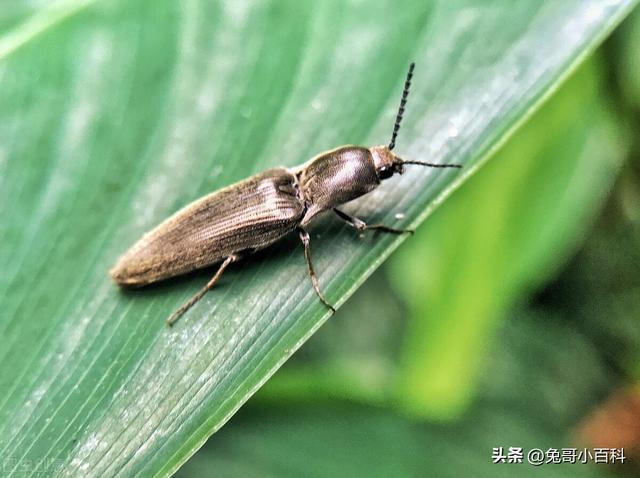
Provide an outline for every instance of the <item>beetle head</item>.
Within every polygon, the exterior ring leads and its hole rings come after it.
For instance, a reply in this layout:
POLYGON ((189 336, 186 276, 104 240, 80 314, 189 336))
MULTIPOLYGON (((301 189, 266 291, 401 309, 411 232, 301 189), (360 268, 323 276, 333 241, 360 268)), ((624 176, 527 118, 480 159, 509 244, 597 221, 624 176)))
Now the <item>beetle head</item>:
POLYGON ((402 174, 404 171, 404 161, 391 152, 388 146, 384 145, 380 146, 377 146, 370 148, 370 153, 371 152, 378 177, 382 180, 387 179, 396 174, 402 174))
POLYGON ((419 161, 412 161, 404 160, 397 156, 390 150, 388 146, 383 145, 370 148, 377 174, 380 180, 388 179, 395 174, 402 174, 404 171, 404 166, 408 164, 439 168, 461 168, 461 165, 453 164, 447 164, 431 163, 419 161))

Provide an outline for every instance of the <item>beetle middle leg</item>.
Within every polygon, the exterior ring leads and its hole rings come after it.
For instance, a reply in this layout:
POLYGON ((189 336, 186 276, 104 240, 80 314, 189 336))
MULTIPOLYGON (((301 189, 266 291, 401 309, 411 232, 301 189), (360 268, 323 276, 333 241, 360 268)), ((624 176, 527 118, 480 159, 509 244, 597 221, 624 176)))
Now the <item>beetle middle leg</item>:
POLYGON ((336 208, 333 208, 334 212, 342 219, 350 225, 359 231, 368 230, 378 230, 384 232, 395 234, 399 234, 408 233, 413 234, 415 230, 411 229, 397 229, 393 228, 380 224, 369 225, 357 217, 351 216, 336 208))
POLYGON ((325 306, 327 306, 334 314, 335 309, 326 299, 320 289, 317 277, 314 270, 312 263, 310 249, 310 237, 307 231, 300 227, 299 230, 299 235, 304 247, 305 258, 307 262, 308 270, 312 283, 314 289, 316 293, 325 306))
POLYGON ((171 315, 166 321, 167 325, 171 326, 185 313, 194 305, 211 289, 212 289, 224 271, 230 264, 238 259, 238 255, 231 255, 224 260, 211 280, 199 291, 171 315))

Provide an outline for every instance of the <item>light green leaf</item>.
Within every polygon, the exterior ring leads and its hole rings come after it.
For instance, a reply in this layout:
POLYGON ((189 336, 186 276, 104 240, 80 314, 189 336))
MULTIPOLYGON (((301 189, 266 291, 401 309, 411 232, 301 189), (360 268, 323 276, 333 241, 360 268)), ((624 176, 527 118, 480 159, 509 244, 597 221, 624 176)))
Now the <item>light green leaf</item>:
MULTIPOLYGON (((329 316, 310 289, 301 248, 294 238, 238 265, 172 330, 162 321, 212 274, 211 270, 136 292, 122 293, 107 278, 108 267, 140 235, 181 206, 203 194, 271 166, 299 164, 320 151, 345 143, 378 144, 388 141, 407 64, 413 59, 419 64, 397 150, 406 158, 465 164, 463 172, 414 168, 347 209, 367 219, 403 226, 417 225, 505 139, 634 6, 634 0, 503 3, 499 1, 345 3, 341 2, 108 0, 55 3, 32 14, 17 12, 0 23, 0 259, 0 327, 3 343, 0 366, 0 455, 10 463, 6 476, 32 476, 48 466, 67 476, 167 476, 186 460, 329 316)), ((403 239, 369 234, 363 239, 329 217, 312 228, 313 254, 322 285, 331 302, 341 304, 403 239)))
POLYGON ((640 56, 637 52, 637 46, 640 41, 640 10, 636 9, 624 23, 624 27, 616 38, 616 43, 620 48, 620 54, 616 59, 616 77, 618 86, 621 88, 625 99, 631 107, 634 114, 638 117, 640 109, 640 82, 637 81, 640 74, 640 56))

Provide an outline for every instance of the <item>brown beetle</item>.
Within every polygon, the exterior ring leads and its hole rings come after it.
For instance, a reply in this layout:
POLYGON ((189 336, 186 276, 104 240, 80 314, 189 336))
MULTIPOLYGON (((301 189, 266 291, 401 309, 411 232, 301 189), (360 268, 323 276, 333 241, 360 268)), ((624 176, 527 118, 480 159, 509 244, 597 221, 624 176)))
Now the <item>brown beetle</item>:
POLYGON ((404 112, 415 64, 411 63, 407 76, 391 140, 388 146, 365 147, 348 145, 324 152, 297 168, 273 168, 203 197, 179 211, 146 234, 120 258, 109 273, 119 286, 141 286, 222 262, 212 279, 197 293, 166 320, 171 325, 213 287, 224 271, 231 263, 253 252, 266 247, 297 229, 303 245, 309 273, 315 291, 322 302, 333 311, 335 310, 322 294, 312 264, 310 252, 310 239, 306 227, 318 214, 331 209, 342 219, 358 230, 373 229, 396 234, 413 231, 392 228, 379 224, 371 225, 336 208, 371 191, 385 179, 403 173, 405 164, 413 164, 441 168, 461 166, 402 160, 392 152, 404 112))

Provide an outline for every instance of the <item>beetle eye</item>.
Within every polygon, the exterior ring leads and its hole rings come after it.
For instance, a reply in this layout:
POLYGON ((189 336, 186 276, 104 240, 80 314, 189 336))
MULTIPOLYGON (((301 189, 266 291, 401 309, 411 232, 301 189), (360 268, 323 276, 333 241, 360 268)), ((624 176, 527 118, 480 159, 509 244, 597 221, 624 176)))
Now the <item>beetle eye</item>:
POLYGON ((390 178, 393 174, 393 169, 386 166, 384 166, 378 170, 378 174, 380 179, 382 180, 390 178))

